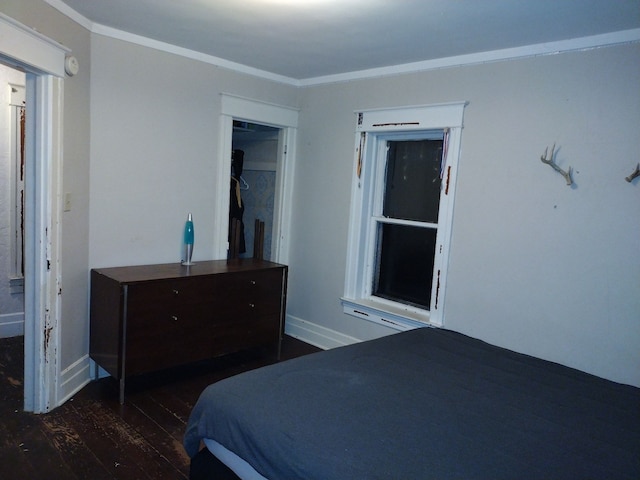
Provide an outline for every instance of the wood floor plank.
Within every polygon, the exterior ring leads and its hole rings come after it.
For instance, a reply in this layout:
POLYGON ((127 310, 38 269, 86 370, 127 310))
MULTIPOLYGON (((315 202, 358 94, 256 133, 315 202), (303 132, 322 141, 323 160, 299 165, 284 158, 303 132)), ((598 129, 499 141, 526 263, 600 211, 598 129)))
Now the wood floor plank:
POLYGON ((165 432, 177 441, 181 442, 186 426, 186 421, 176 415, 171 411, 166 408, 150 395, 145 395, 130 400, 132 404, 136 406, 142 412, 157 425, 161 425, 165 432))
MULTIPOLYGON (((210 384, 244 371, 274 363, 274 356, 258 350, 240 353, 131 380, 124 406, 118 402, 118 383, 110 378, 101 379, 86 386, 68 402, 48 414, 36 415, 23 412, 23 338, 0 339, 0 479, 55 480, 140 480, 188 479, 190 461, 181 444, 190 412, 202 391, 210 384)), ((311 353, 319 349, 286 336, 283 345, 283 359, 311 353)))
MULTIPOLYGON (((210 379, 210 375, 204 375, 196 379, 188 379, 168 385, 163 385, 149 391, 149 396, 166 410, 186 424, 193 408, 202 391, 211 383, 210 379)), ((219 372, 215 378, 219 378, 221 376, 219 372)))
MULTIPOLYGON (((37 478, 41 471, 46 471, 49 479, 72 479, 76 478, 70 469, 60 456, 57 448, 45 431, 40 416, 23 412, 21 396, 15 392, 16 387, 15 375, 8 376, 0 374, 0 388, 3 392, 2 413, 0 417, 0 456, 3 460, 0 464, 0 478, 37 478), (18 475, 21 471, 25 471, 24 476, 18 475)), ((20 381, 18 387, 23 387, 20 381)))
POLYGON ((80 404, 74 404, 73 410, 68 412, 82 441, 86 444, 115 479, 155 479, 162 478, 168 467, 166 460, 161 458, 136 431, 131 429, 124 421, 114 414, 99 401, 88 401, 80 404))
POLYGON ((35 478, 36 471, 27 456, 29 451, 25 452, 25 448, 21 442, 15 438, 14 434, 9 430, 3 422, 0 422, 0 471, 2 478, 17 478, 35 478))
POLYGON ((40 421, 37 421, 36 424, 24 431, 20 438, 19 448, 23 451, 24 458, 32 467, 35 472, 34 478, 47 478, 47 480, 81 480, 75 474, 72 467, 67 464, 60 455, 60 452, 47 434, 40 421))
POLYGON ((99 459, 95 456, 93 452, 84 442, 81 438, 76 429, 67 419, 68 415, 67 411, 68 407, 61 411, 55 411, 48 415, 41 416, 42 423, 45 431, 57 450, 61 456, 63 461, 74 473, 79 479, 106 480, 112 478, 108 471, 99 459))
POLYGON ((168 426, 162 423, 162 419, 145 409, 143 405, 139 405, 134 401, 127 401, 124 405, 115 405, 110 403, 110 406, 115 413, 133 429, 139 434, 144 437, 150 446, 157 451, 158 455, 164 457, 177 471, 175 478, 188 478, 189 459, 183 447, 181 438, 177 438, 167 430, 168 426))

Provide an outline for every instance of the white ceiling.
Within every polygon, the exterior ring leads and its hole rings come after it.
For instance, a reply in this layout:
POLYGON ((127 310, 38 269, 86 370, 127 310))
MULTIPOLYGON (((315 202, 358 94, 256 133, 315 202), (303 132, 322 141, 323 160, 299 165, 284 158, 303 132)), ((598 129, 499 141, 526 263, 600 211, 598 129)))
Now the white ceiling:
POLYGON ((636 41, 640 31, 640 0, 44 0, 53 6, 88 25, 91 30, 100 33, 126 32, 297 81, 314 78, 525 46, 543 44, 631 30, 636 41))

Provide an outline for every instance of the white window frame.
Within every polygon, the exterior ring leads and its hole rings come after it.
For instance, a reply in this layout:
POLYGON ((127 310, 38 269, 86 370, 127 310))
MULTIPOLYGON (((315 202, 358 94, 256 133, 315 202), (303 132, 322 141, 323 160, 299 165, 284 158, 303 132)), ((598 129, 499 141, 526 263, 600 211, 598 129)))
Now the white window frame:
POLYGON ((464 109, 466 102, 455 103, 363 111, 357 112, 354 172, 351 203, 349 236, 347 252, 345 291, 342 301, 344 313, 400 330, 405 330, 422 326, 444 326, 444 305, 456 183, 464 109), (429 310, 372 296, 372 288, 375 263, 375 243, 377 222, 374 217, 380 206, 383 189, 379 186, 384 180, 387 141, 400 139, 431 138, 447 131, 447 152, 443 170, 442 190, 440 201, 432 286, 431 305, 429 310))

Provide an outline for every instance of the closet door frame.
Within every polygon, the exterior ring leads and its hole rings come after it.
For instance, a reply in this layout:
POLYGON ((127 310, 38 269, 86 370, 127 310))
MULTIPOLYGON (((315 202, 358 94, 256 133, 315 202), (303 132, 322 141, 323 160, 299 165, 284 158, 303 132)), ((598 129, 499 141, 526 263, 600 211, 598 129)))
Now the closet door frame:
POLYGON ((298 115, 298 109, 222 93, 221 100, 219 159, 217 163, 216 182, 217 199, 215 207, 214 240, 213 258, 220 259, 226 258, 228 249, 229 175, 231 168, 231 160, 233 129, 233 121, 238 120, 271 126, 279 129, 273 226, 272 260, 278 263, 287 264, 289 256, 289 244, 291 224, 291 210, 293 186, 298 115))

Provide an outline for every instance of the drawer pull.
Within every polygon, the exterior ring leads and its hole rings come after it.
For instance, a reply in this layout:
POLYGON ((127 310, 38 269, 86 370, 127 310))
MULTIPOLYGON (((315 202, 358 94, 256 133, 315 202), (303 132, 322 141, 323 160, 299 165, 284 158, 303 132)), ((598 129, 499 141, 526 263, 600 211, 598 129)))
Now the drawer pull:
POLYGON ((179 290, 175 289, 173 289, 172 292, 174 295, 178 295, 179 294, 179 290))
POLYGON ((255 304, 253 303, 249 303, 250 308, 255 308, 255 304))
POLYGON ((256 281, 255 280, 251 280, 251 285, 256 285, 256 281))
POLYGON ((173 321, 178 321, 178 317, 176 315, 172 315, 171 318, 173 321))

